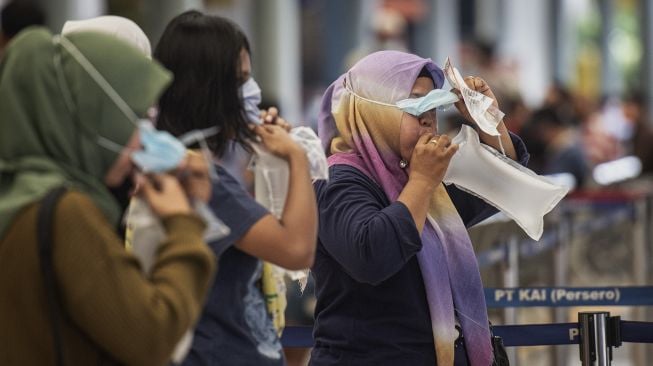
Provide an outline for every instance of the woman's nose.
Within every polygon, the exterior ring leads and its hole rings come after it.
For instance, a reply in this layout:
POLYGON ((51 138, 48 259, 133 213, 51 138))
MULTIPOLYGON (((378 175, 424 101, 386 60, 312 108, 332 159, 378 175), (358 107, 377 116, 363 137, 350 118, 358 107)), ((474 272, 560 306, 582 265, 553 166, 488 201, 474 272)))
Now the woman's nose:
POLYGON ((436 122, 435 110, 431 110, 433 111, 428 111, 419 116, 419 122, 421 127, 432 127, 436 122))

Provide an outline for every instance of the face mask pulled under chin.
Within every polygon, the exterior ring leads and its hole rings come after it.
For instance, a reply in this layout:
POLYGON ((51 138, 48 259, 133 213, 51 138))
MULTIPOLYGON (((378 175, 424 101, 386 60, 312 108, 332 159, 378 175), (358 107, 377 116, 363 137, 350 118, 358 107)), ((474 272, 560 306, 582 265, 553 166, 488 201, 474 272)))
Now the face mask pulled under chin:
POLYGON ((540 176, 490 147, 480 143, 479 136, 473 128, 463 125, 458 135, 451 142, 459 145, 459 149, 453 156, 443 180, 444 184, 454 184, 461 189, 481 198, 501 211, 511 218, 534 240, 539 240, 543 232, 543 216, 552 210, 570 189, 555 184, 544 177, 540 176))

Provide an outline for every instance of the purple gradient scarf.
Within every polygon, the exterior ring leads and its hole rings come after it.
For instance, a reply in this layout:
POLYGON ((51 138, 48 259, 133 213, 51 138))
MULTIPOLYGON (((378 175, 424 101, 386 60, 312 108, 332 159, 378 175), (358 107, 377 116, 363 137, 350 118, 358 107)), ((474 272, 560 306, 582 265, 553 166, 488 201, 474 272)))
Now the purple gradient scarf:
MULTIPOLYGON (((339 78, 328 88, 323 98, 318 127, 319 136, 328 155, 329 165, 343 164, 355 167, 379 184, 391 201, 396 200, 408 180, 406 172, 400 168, 399 137, 403 112, 393 105, 399 100, 407 98, 420 71, 425 68, 430 72, 437 89, 443 86, 443 71, 430 60, 398 51, 380 51, 365 57, 339 78)), ((421 236, 423 247, 417 256, 425 287, 431 320, 438 366, 453 366, 456 312, 463 331, 467 352, 472 366, 490 366, 493 360, 486 306, 478 265, 467 231, 444 187, 440 185, 431 201, 428 219, 421 236)))

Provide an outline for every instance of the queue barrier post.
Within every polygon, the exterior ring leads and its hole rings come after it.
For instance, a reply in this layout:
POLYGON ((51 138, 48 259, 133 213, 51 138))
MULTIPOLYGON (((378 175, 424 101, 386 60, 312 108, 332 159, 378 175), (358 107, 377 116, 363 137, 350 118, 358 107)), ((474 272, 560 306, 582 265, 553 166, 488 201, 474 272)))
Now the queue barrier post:
POLYGON ((620 317, 610 317, 610 312, 600 312, 580 312, 578 316, 580 335, 580 340, 579 344, 580 350, 580 361, 583 366, 607 366, 611 365, 612 357, 612 348, 621 346, 620 321, 620 317))

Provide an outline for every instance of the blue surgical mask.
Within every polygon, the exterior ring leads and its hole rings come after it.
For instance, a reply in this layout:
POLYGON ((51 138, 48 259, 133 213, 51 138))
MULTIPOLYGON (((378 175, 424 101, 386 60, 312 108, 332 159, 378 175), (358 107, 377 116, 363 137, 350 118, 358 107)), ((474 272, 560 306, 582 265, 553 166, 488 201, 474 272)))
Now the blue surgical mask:
POLYGON ((135 151, 131 154, 131 158, 134 163, 142 171, 146 173, 161 173, 173 170, 179 166, 185 157, 186 149, 183 143, 166 131, 158 131, 149 120, 141 120, 138 127, 142 149, 135 151))
POLYGON ((260 115, 259 105, 262 99, 261 94, 261 90, 256 82, 252 76, 240 87, 247 119, 250 123, 261 124, 262 122, 260 115))
POLYGON ((434 89, 424 96, 419 98, 410 98, 398 101, 396 105, 398 108, 407 113, 416 117, 421 115, 426 112, 442 107, 447 107, 459 100, 456 94, 446 90, 438 89, 434 89))
MULTIPOLYGON (((200 145, 201 149, 209 170, 209 175, 212 181, 217 182, 218 176, 213 163, 213 159, 211 151, 206 141, 206 139, 218 133, 220 129, 216 126, 201 130, 192 130, 177 138, 165 131, 157 130, 150 121, 146 119, 139 120, 139 135, 142 149, 132 151, 130 156, 135 165, 137 165, 141 171, 148 173, 162 173, 177 169, 185 157, 187 146, 197 143, 200 145)), ((121 153, 126 147, 99 136, 98 143, 102 146, 117 153, 121 153)))

